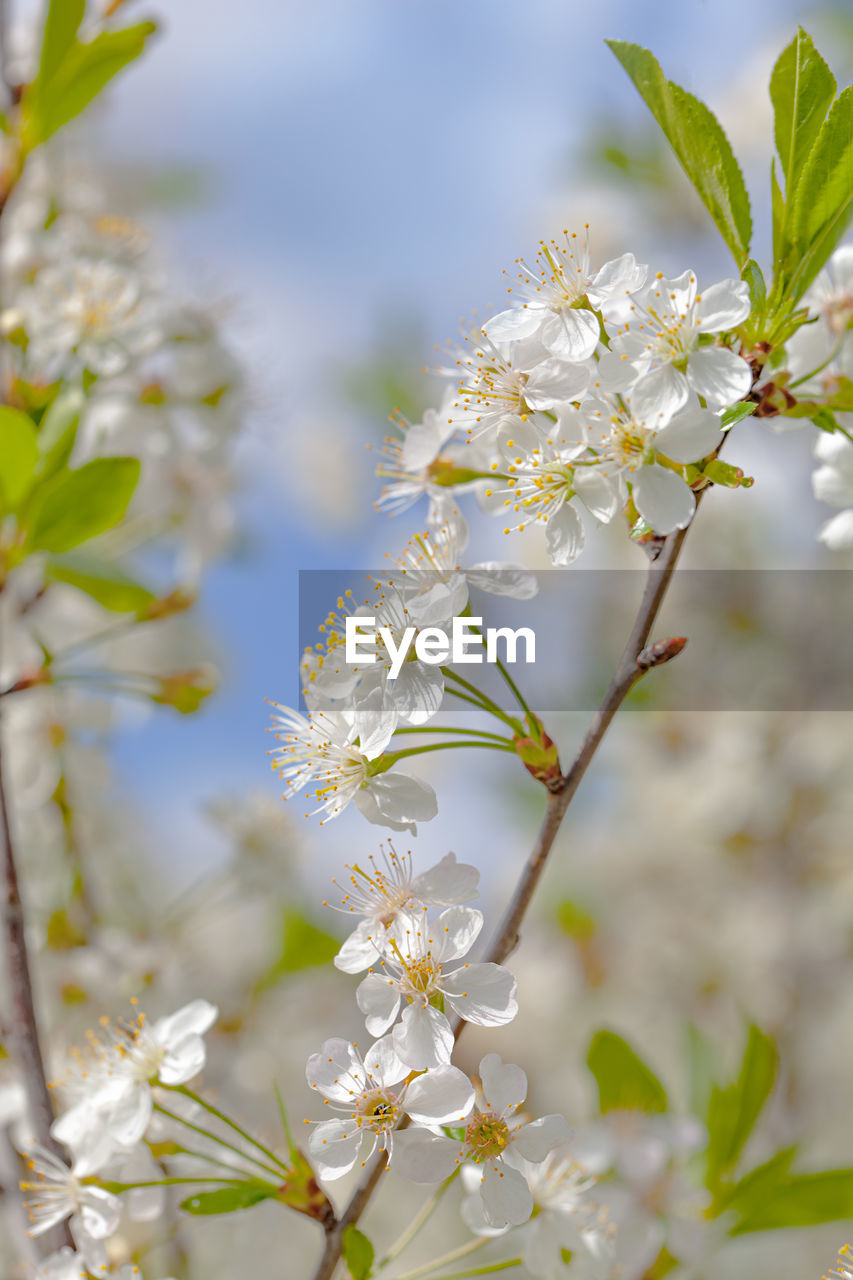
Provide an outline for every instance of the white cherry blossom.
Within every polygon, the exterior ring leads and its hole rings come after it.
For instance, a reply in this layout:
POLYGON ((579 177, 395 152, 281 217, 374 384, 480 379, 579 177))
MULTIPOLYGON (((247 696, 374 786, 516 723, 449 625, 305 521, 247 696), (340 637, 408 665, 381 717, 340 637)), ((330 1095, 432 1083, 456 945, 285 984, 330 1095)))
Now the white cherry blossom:
POLYGON ((141 1012, 133 1021, 104 1026, 102 1039, 92 1038, 89 1054, 79 1072, 83 1084, 89 1078, 89 1089, 83 1088, 76 1104, 59 1117, 52 1126, 51 1134, 73 1152, 75 1173, 81 1175, 96 1172, 116 1148, 129 1149, 143 1138, 153 1112, 152 1085, 160 1084, 171 1088, 187 1083, 202 1071, 207 1056, 203 1037, 219 1016, 215 1006, 198 998, 172 1014, 150 1023, 141 1012))
POLYGON ((737 327, 748 317, 750 308, 749 289, 743 281, 725 280, 698 293, 696 275, 689 269, 676 278, 668 279, 659 274, 634 299, 630 319, 612 342, 611 350, 603 355, 599 367, 614 389, 632 388, 632 402, 636 411, 646 418, 665 412, 667 419, 686 404, 691 391, 704 399, 709 406, 720 409, 741 399, 749 392, 753 380, 750 365, 731 349, 703 340, 737 327))
POLYGON ((410 1068, 397 1057, 390 1036, 377 1041, 363 1058, 353 1043, 337 1038, 326 1041, 320 1052, 309 1059, 306 1072, 309 1085, 325 1097, 328 1106, 343 1113, 343 1118, 318 1122, 309 1139, 309 1151, 322 1178, 335 1179, 347 1173, 360 1158, 364 1164, 379 1144, 393 1160, 394 1143, 399 1136, 395 1131, 405 1111, 420 1123, 441 1125, 459 1121, 471 1110, 475 1094, 469 1079, 453 1065, 440 1065, 409 1083, 410 1068))
POLYGON ((381 847, 379 861, 371 855, 366 869, 356 863, 348 866, 348 882, 339 909, 349 914, 362 917, 359 924, 343 945, 334 960, 335 966, 344 972, 357 973, 374 964, 384 950, 388 929, 402 911, 414 913, 419 906, 424 910, 431 906, 445 907, 464 903, 476 896, 480 872, 469 864, 457 862, 455 853, 448 853, 433 868, 414 876, 411 852, 400 856, 389 840, 387 847, 381 847))
POLYGON ((281 730, 275 734, 281 745, 273 750, 273 767, 285 781, 285 798, 289 798, 313 783, 313 790, 305 793, 318 802, 315 811, 325 813, 324 822, 336 817, 352 802, 370 822, 396 830, 416 831, 416 822, 432 819, 438 810, 434 791, 425 783, 405 773, 383 769, 382 755, 396 725, 396 710, 389 714, 380 690, 377 697, 351 706, 349 716, 343 711, 317 711, 308 717, 274 702, 278 714, 274 717, 281 730))
POLYGON ((443 911, 430 925, 422 916, 401 912, 390 926, 379 971, 371 970, 358 987, 357 1000, 371 1035, 382 1036, 393 1026, 403 1005, 401 1021, 393 1027, 392 1038, 396 1053, 409 1067, 419 1070, 449 1062, 454 1042, 453 1031, 442 1006, 463 1020, 485 1026, 500 1026, 512 1020, 517 1013, 516 980, 505 967, 489 962, 453 964, 469 952, 484 925, 482 913, 470 907, 454 906, 443 911))
POLYGON ((64 1162, 44 1148, 36 1147, 29 1153, 28 1166, 32 1176, 21 1184, 21 1189, 30 1194, 26 1203, 31 1222, 30 1234, 36 1238, 67 1219, 73 1239, 88 1270, 99 1274, 106 1269, 106 1254, 103 1242, 116 1232, 121 1216, 121 1202, 118 1197, 98 1186, 85 1184, 64 1162))
POLYGON ((460 371, 456 396, 451 409, 454 423, 466 432, 472 441, 483 440, 490 445, 499 427, 527 420, 538 411, 549 411, 583 396, 589 384, 590 370, 585 364, 568 362, 550 356, 536 339, 507 343, 496 343, 482 331, 470 338, 468 347, 459 353, 456 363, 460 371))
MULTIPOLYGON (((397 1136, 395 1152, 395 1167, 404 1178, 421 1184, 442 1181, 467 1160, 480 1168, 479 1192, 486 1223, 492 1227, 517 1226, 529 1220, 534 1208, 533 1196, 524 1175, 510 1160, 518 1156, 534 1164, 544 1160, 554 1148, 566 1143, 571 1133, 563 1116, 549 1115, 527 1123, 517 1114, 527 1094, 527 1075, 518 1067, 503 1063, 499 1055, 492 1053, 482 1059, 479 1072, 485 1101, 466 1117, 464 1137, 458 1139, 423 1128, 410 1128, 397 1136)), ((421 1077, 421 1096, 438 1103, 443 1091, 441 1083, 421 1077)))
POLYGON ((562 360, 581 362, 592 356, 600 339, 600 325, 594 309, 601 310, 607 319, 622 317, 627 300, 645 283, 648 268, 637 263, 633 254, 627 253, 593 273, 590 265, 588 232, 582 246, 577 235, 564 231, 564 243, 542 240, 533 266, 528 266, 524 259, 517 259, 516 272, 519 283, 512 290, 524 300, 519 305, 500 313, 485 323, 484 330, 493 341, 503 343, 520 339, 537 338, 548 352, 562 360))

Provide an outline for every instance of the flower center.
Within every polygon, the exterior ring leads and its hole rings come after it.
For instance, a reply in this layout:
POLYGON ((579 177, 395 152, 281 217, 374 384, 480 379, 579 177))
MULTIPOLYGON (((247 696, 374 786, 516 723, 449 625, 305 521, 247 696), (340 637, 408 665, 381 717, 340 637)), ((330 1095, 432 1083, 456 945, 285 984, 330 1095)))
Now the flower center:
POLYGON ((396 1097, 387 1090, 375 1089, 364 1092, 356 1103, 358 1127, 368 1127, 379 1133, 396 1127, 398 1110, 396 1097))
POLYGON ((510 1143, 509 1129, 505 1121, 492 1113, 484 1113, 476 1116, 466 1128, 465 1139, 468 1146, 468 1158, 477 1163, 500 1156, 510 1143))
POLYGON ((429 956, 411 961, 406 961, 405 966, 406 976, 412 995, 429 995, 434 991, 441 968, 429 956))

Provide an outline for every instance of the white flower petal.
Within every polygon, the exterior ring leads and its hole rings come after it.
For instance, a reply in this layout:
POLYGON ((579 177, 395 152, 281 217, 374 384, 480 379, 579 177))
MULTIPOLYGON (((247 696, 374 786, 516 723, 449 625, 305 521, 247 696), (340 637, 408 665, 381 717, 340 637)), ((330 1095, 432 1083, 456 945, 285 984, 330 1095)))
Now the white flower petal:
POLYGON ((365 1014, 365 1024, 369 1033, 374 1036, 382 1036, 389 1028, 396 1018, 400 1003, 400 995, 392 981, 378 973, 367 975, 357 989, 356 998, 359 1009, 365 1014))
POLYGON ((444 692, 444 676, 439 665, 431 665, 415 660, 404 663, 399 675, 393 684, 393 697, 399 717, 412 725, 423 725, 433 718, 441 706, 444 692))
POLYGON ((694 316, 700 322, 697 326, 702 332, 718 332, 734 328, 740 324, 748 317, 750 310, 750 297, 748 285, 742 281, 727 279, 702 290, 695 303, 694 316))
POLYGON ((674 461, 682 463, 693 463, 705 458, 717 448, 723 438, 719 415, 707 409, 695 408, 677 414, 667 425, 657 432, 654 440, 655 448, 674 461))
POLYGON ((420 1128, 409 1128, 394 1135, 393 1167, 395 1172, 405 1179, 418 1183, 433 1183, 443 1181, 460 1165, 466 1151, 462 1144, 442 1135, 437 1135, 420 1128))
POLYGON ((522 1127, 513 1137, 512 1149, 524 1158, 535 1163, 541 1162, 553 1149, 570 1141, 572 1132, 565 1118, 561 1115, 552 1114, 540 1118, 522 1127))
POLYGON ((454 1041, 453 1032, 445 1015, 431 1005, 410 1004, 403 1011, 400 1023, 392 1030, 394 1049, 401 1060, 414 1070, 421 1070, 439 1066, 450 1062, 454 1041))
POLYGON ((489 1053, 480 1062, 479 1073, 485 1097, 491 1108, 498 1113, 503 1113, 517 1110, 527 1096, 528 1083, 525 1072, 518 1066, 503 1063, 501 1057, 495 1053, 489 1053))
POLYGON ((434 941, 432 952, 433 958, 442 963, 460 958, 468 953, 482 930, 484 919, 483 914, 475 908, 461 905, 455 905, 446 909, 437 917, 430 930, 431 937, 434 941))
POLYGON ((413 1120, 426 1125, 443 1124, 461 1124, 473 1108, 475 1097, 473 1086, 467 1076, 457 1068, 445 1063, 429 1070, 425 1074, 416 1078, 407 1089, 405 1097, 405 1110, 413 1120))
MULTIPOLYGON (((581 398, 589 385, 590 371, 585 364, 571 363, 562 359, 549 359, 534 367, 529 375, 525 390, 525 399, 531 409, 543 411, 555 409, 566 402, 581 398)), ((579 314, 592 315, 588 311, 579 314)), ((596 332, 599 327, 596 320, 596 332)))
POLYGON ((487 321, 483 327, 486 334, 494 342, 503 343, 529 337, 537 332, 543 319, 544 309, 533 306, 512 308, 499 313, 487 321))
POLYGON ((407 774, 395 771, 376 775, 355 793, 355 803, 362 814, 371 822, 397 830, 409 830, 416 833, 416 822, 429 820, 437 814, 437 800, 434 790, 426 783, 407 774))
POLYGON ((517 986, 515 977, 504 967, 493 963, 478 963, 464 966, 442 980, 442 989, 452 1008, 465 1020, 479 1025, 490 1026, 504 1025, 515 1017, 518 1007, 515 997, 517 986))
POLYGON ((345 1119, 334 1119, 317 1124, 309 1137, 308 1148, 321 1179, 333 1180, 344 1175, 352 1169, 359 1157, 362 1143, 362 1132, 358 1127, 356 1121, 345 1119))
POLYGON ((528 1221, 533 1211, 533 1198, 524 1177, 517 1171, 500 1161, 489 1161, 484 1165, 481 1189, 485 1218, 494 1226, 516 1226, 528 1221))
POLYGON ((381 923, 363 920, 344 943, 332 962, 341 972, 354 973, 361 972, 377 961, 381 952, 385 934, 385 928, 381 923))
POLYGON ((832 550, 842 550, 853 546, 853 510, 846 510, 835 516, 822 527, 818 536, 820 540, 832 550))
POLYGON ((848 507, 853 505, 853 486, 850 479, 834 466, 826 465, 817 469, 812 475, 812 486, 815 497, 826 504, 838 507, 848 507))
POLYGON ((165 1053, 158 1070, 158 1079, 165 1085, 175 1086, 187 1083, 203 1069, 206 1059, 206 1046, 201 1036, 192 1034, 170 1047, 165 1053))
POLYGON ((699 347, 689 355, 687 366, 687 381, 694 392, 705 399, 712 408, 720 408, 730 405, 743 398, 749 393, 752 383, 752 372, 745 360, 729 349, 715 346, 699 347))
POLYGON ((695 510, 695 497, 686 482, 678 475, 672 471, 657 465, 643 467, 633 476, 633 498, 639 513, 655 532, 662 535, 670 533, 676 528, 682 528, 689 524, 695 510))
POLYGON ((546 523, 546 542, 549 555, 553 564, 563 566, 570 564, 577 558, 583 548, 585 539, 582 521, 575 508, 571 503, 564 503, 561 507, 550 515, 546 523))
POLYGON ((80 1202, 79 1216, 86 1234, 96 1240, 106 1239, 116 1231, 121 1217, 122 1207, 118 1197, 98 1186, 87 1186, 80 1202))
POLYGON ((663 364, 640 377, 629 391, 628 399, 635 417, 652 429, 660 430, 688 400, 688 385, 686 377, 670 364, 663 364))
POLYGON ((469 585, 489 593, 519 599, 531 599, 538 593, 538 583, 536 575, 515 565, 493 561, 480 563, 465 571, 469 585))
POLYGON ((412 883, 412 895, 417 899, 430 905, 441 906, 449 906, 467 902, 476 895, 481 873, 473 865, 458 862, 454 853, 450 851, 433 867, 415 878, 412 883))
POLYGON ((365 1066, 373 1082, 380 1087, 385 1088, 398 1084, 409 1074, 409 1067, 400 1060, 394 1048, 392 1036, 385 1036, 374 1043, 364 1056, 365 1066))
POLYGON ((580 500, 595 518, 604 523, 609 523, 617 513, 619 506, 619 498, 617 490, 611 481, 594 467, 579 467, 574 471, 573 486, 580 500))
POLYGON ((189 1003, 172 1015, 160 1019, 153 1024, 151 1032, 158 1043, 167 1047, 184 1039, 190 1034, 203 1035, 214 1024, 218 1016, 218 1009, 206 1000, 198 999, 189 1003))
POLYGON ((337 1037, 326 1040, 319 1053, 310 1056, 306 1066, 306 1078, 310 1087, 316 1089, 325 1097, 337 1102, 348 1102, 365 1084, 364 1074, 352 1043, 342 1038, 337 1037))
POLYGON ((598 320, 592 311, 585 308, 565 308, 549 316, 542 327, 541 334, 542 342, 549 351, 560 360, 568 362, 581 362, 592 356, 600 337, 600 328, 598 320))

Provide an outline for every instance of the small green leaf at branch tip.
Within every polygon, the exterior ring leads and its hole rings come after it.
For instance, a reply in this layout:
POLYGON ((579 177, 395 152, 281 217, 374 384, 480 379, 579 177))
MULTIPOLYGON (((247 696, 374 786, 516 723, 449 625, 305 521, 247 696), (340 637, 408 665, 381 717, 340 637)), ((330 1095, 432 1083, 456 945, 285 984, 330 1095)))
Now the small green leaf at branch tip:
POLYGON ((123 519, 138 483, 140 472, 140 459, 129 457, 106 457, 95 459, 74 470, 63 470, 36 487, 24 514, 29 534, 27 547, 29 551, 42 550, 57 553, 66 552, 115 527, 123 519))
POLYGON ((257 1181, 247 1181, 239 1185, 208 1192, 198 1192, 181 1202, 180 1209, 194 1216, 208 1216, 232 1213, 250 1208, 264 1200, 276 1197, 278 1190, 275 1186, 257 1181))
POLYGON ((709 1136, 709 1141, 706 1155, 707 1165, 706 1185, 713 1190, 735 1167, 774 1086, 778 1067, 778 1056, 774 1041, 751 1024, 738 1078, 726 1087, 715 1087, 710 1098, 706 1120, 709 1136))
POLYGON ((45 580, 65 583, 88 595, 103 607, 114 612, 141 615, 156 602, 155 594, 110 562, 86 553, 75 552, 49 558, 45 566, 45 580))
POLYGON ((729 407, 720 415, 721 430, 727 431, 744 419, 754 414, 758 406, 755 401, 743 401, 729 407))
POLYGON ((35 425, 29 415, 8 406, 0 406, 0 515, 17 511, 30 492, 39 458, 39 450, 35 425))
POLYGON ((344 1231, 342 1241, 342 1257, 348 1269, 352 1280, 369 1280, 372 1271, 375 1254, 374 1247, 368 1238, 353 1224, 349 1224, 344 1231))
POLYGON ((53 0, 46 28, 39 74, 25 92, 22 103, 21 138, 26 151, 43 143, 86 108, 102 91, 112 79, 143 52, 148 39, 156 29, 155 23, 145 21, 123 29, 102 31, 87 43, 76 40, 76 30, 70 31, 76 11, 70 20, 51 22, 51 14, 56 8, 76 10, 79 0, 53 0))
POLYGON ((795 192, 806 159, 817 137, 837 90, 834 76, 807 33, 800 26, 796 35, 777 60, 770 79, 770 94, 774 109, 774 135, 786 187, 786 198, 789 205, 795 192))
POLYGON ((172 673, 166 676, 156 677, 157 683, 156 691, 151 694, 152 701, 159 704, 171 706, 181 714, 190 714, 198 710, 204 700, 213 693, 216 687, 216 675, 209 665, 172 673))
POLYGON ((750 293, 751 314, 752 320, 762 317, 766 309, 767 297, 767 289, 763 274, 759 265, 754 259, 750 258, 744 266, 741 272, 741 278, 748 285, 750 293))
POLYGON ((730 1235, 738 1235, 760 1231, 810 1226, 853 1219, 853 1167, 792 1176, 775 1184, 771 1197, 767 1197, 731 1229, 730 1235))
POLYGON ((563 783, 562 771, 556 745, 550 737, 539 719, 530 713, 526 718, 529 734, 514 734, 513 743, 515 750, 528 772, 550 790, 560 787, 563 783))
POLYGON ((783 266, 779 273, 780 297, 790 296, 795 300, 800 298, 825 264, 848 226, 853 215, 853 85, 841 92, 830 109, 805 163, 793 197, 793 204, 787 213, 790 245, 782 243, 783 266))
POLYGON ((715 458, 708 461, 703 468, 703 474, 715 484, 729 488, 743 487, 748 488, 754 484, 754 478, 746 476, 741 469, 715 458))
POLYGON ((599 1090, 599 1106, 602 1113, 614 1110, 634 1110, 655 1114, 665 1113, 668 1106, 667 1094, 662 1084, 626 1041, 612 1031, 602 1030, 593 1037, 587 1056, 587 1064, 595 1079, 599 1090))
POLYGON ((38 434, 39 462, 37 468, 38 477, 44 480, 66 467, 74 447, 81 414, 85 403, 85 398, 79 388, 72 388, 58 393, 48 406, 42 416, 38 434))
POLYGON ((752 223, 749 198, 743 176, 728 140, 718 121, 705 104, 673 82, 666 79, 654 55, 639 45, 609 39, 606 43, 626 71, 664 133, 681 165, 706 207, 740 269, 749 257, 752 223))

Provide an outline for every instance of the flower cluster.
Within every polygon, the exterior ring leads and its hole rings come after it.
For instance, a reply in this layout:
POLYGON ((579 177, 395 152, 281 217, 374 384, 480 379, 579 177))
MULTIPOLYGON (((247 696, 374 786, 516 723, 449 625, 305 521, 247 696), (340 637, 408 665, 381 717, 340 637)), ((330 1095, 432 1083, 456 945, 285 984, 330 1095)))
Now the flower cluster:
POLYGON ((173 1014, 151 1023, 140 1012, 132 1021, 104 1022, 100 1035, 92 1035, 86 1050, 73 1053, 66 1073, 56 1086, 64 1106, 51 1129, 52 1136, 70 1152, 70 1166, 49 1150, 36 1146, 28 1152, 30 1176, 21 1186, 27 1194, 32 1236, 39 1236, 67 1219, 77 1252, 59 1255, 54 1261, 57 1276, 80 1274, 106 1275, 108 1264, 107 1241, 117 1232, 122 1216, 122 1200, 97 1180, 111 1179, 137 1186, 127 1204, 130 1217, 143 1220, 159 1215, 163 1201, 162 1175, 144 1142, 152 1122, 158 1090, 182 1087, 203 1069, 206 1054, 203 1036, 215 1022, 217 1010, 205 1000, 195 1000, 173 1014))
POLYGON ((552 564, 563 566, 575 560, 584 546, 586 519, 606 523, 624 510, 635 536, 664 535, 689 523, 695 509, 695 490, 705 484, 701 464, 720 449, 725 428, 722 411, 750 394, 754 372, 742 353, 738 330, 750 313, 749 290, 742 281, 726 280, 701 290, 692 270, 671 279, 650 272, 629 253, 593 271, 588 241, 566 231, 562 240, 542 241, 533 264, 518 259, 513 304, 469 335, 445 374, 454 380, 438 412, 431 411, 419 425, 402 425, 403 439, 396 447, 389 441, 380 473, 387 481, 379 506, 392 513, 406 509, 421 492, 430 496, 430 523, 446 517, 451 494, 475 488, 485 509, 502 516, 507 534, 541 522, 552 564))
POLYGON ((389 771, 401 754, 387 749, 399 725, 422 726, 432 720, 442 704, 448 668, 420 660, 413 644, 419 633, 435 628, 445 628, 468 608, 470 588, 527 600, 537 591, 533 574, 508 563, 487 562, 463 569, 459 563, 467 541, 467 529, 458 512, 450 512, 445 523, 413 538, 383 580, 369 580, 369 594, 362 604, 355 604, 351 590, 341 596, 321 627, 322 641, 303 655, 301 673, 308 716, 278 703, 273 717, 278 745, 271 753, 273 766, 285 783, 285 797, 304 791, 327 820, 336 816, 352 801, 369 821, 396 830, 416 831, 416 823, 434 817, 438 806, 431 786, 401 770, 389 771), (408 643, 408 655, 399 672, 392 675, 389 647, 377 653, 375 662, 364 666, 344 662, 346 618, 374 618, 376 628, 386 629, 394 649, 408 643))
POLYGON ((483 926, 483 913, 462 904, 476 892, 477 872, 450 854, 428 872, 414 877, 411 860, 390 847, 366 869, 352 865, 341 909, 361 919, 335 959, 336 966, 347 973, 369 971, 356 990, 369 1035, 378 1037, 366 1052, 340 1038, 329 1039, 307 1062, 307 1081, 339 1115, 314 1125, 308 1147, 322 1179, 339 1179, 379 1148, 387 1153, 392 1170, 415 1183, 440 1183, 463 1171, 469 1192, 463 1213, 474 1232, 489 1235, 526 1224, 539 1206, 536 1228, 526 1244, 525 1259, 532 1275, 550 1276, 569 1237, 595 1254, 606 1250, 607 1229, 582 1197, 591 1183, 563 1151, 571 1135, 563 1116, 550 1115, 531 1121, 520 1111, 527 1094, 526 1073, 490 1052, 479 1063, 479 1089, 452 1061, 456 1028, 466 1021, 483 1026, 502 1026, 517 1014, 516 981, 501 964, 465 961, 483 926), (431 919, 433 907, 444 908, 431 919))

